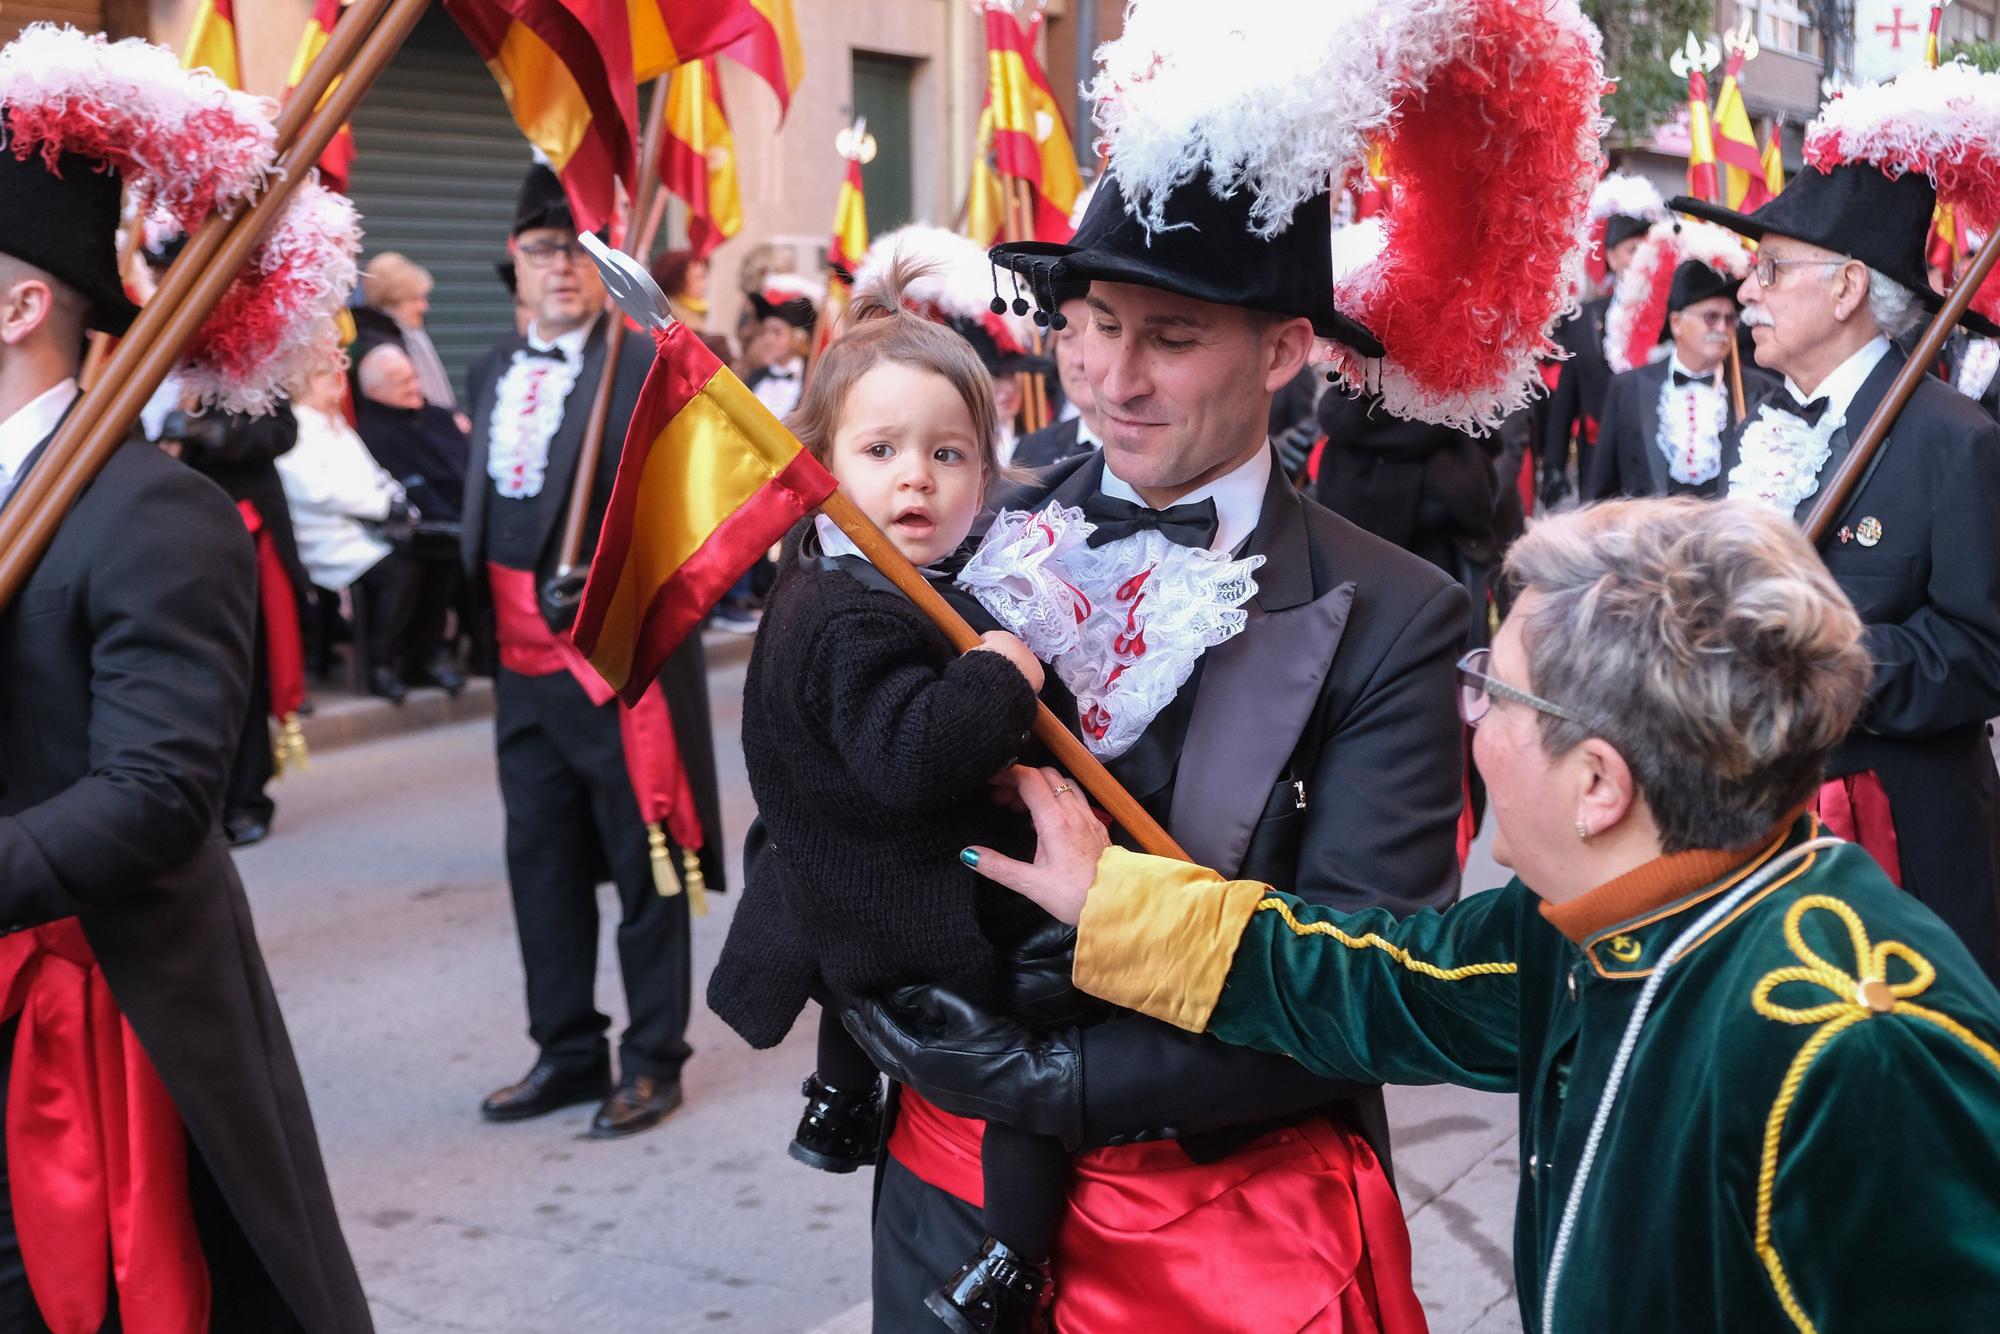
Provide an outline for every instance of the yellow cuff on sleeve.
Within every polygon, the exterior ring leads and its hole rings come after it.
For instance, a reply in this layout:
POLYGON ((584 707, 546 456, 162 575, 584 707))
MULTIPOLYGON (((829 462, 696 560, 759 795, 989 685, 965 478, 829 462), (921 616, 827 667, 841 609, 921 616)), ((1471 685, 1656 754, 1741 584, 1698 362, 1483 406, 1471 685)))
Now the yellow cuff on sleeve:
POLYGON ((1241 935, 1267 888, 1255 883, 1225 881, 1211 870, 1170 859, 1144 855, 1113 847, 1103 852, 1079 925, 1072 978, 1078 987, 1094 995, 1193 1032, 1203 1032, 1216 1005, 1241 935))

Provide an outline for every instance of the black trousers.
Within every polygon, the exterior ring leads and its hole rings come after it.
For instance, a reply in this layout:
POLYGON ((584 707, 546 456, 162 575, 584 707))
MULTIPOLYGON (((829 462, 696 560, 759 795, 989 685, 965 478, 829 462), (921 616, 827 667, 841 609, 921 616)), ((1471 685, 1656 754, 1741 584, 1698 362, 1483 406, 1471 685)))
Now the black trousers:
MULTIPOLYGON (((502 669, 498 677, 496 734, 510 885, 525 970, 530 1035, 546 1057, 573 1069, 602 1059, 610 1020, 594 1004, 599 920, 596 886, 608 877, 616 885, 622 914, 616 942, 630 1019, 620 1044, 621 1074, 673 1079, 690 1053, 685 1036, 692 1002, 687 895, 661 896, 654 885, 645 827, 625 767, 615 703, 596 707, 568 672, 531 678, 502 669)), ((678 867, 679 849, 669 849, 678 867)))
POLYGON ((225 817, 247 819, 268 825, 275 814, 275 802, 267 795, 267 788, 274 775, 275 763, 269 724, 270 700, 269 660, 264 617, 260 608, 253 645, 250 690, 244 723, 228 775, 225 799, 225 817))
POLYGON ((939 1320, 925 1308, 925 1298, 944 1284, 977 1250, 985 1233, 980 1211, 944 1191, 930 1186, 886 1154, 879 1171, 872 1243, 873 1334, 934 1334, 939 1320))
POLYGON ((418 561, 401 551, 391 551, 357 578, 357 632, 369 669, 386 668, 399 674, 407 667, 401 660, 410 625, 417 611, 423 580, 423 568, 418 561))

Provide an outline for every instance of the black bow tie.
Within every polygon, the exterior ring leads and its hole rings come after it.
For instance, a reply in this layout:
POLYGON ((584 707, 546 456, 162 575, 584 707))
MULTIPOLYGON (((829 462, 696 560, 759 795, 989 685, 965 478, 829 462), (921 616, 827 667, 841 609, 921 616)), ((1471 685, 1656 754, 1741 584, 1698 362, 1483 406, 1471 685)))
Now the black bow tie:
POLYGON ((1816 427, 1830 406, 1830 400, 1826 397, 1822 396, 1802 405, 1794 401, 1783 404, 1786 410, 1810 426, 1816 427))
POLYGON ((559 346, 552 345, 545 348, 539 347, 529 344, 523 350, 524 355, 531 358, 542 358, 564 363, 568 360, 566 354, 559 346))
POLYGON ((1676 369, 1671 372, 1674 387, 1680 387, 1692 384, 1713 385, 1712 375, 1697 375, 1676 369))
POLYGON ((1099 492, 1086 496, 1081 507, 1085 517, 1095 526, 1086 543, 1095 548, 1149 529, 1158 531, 1171 541, 1184 546, 1206 549, 1213 540, 1218 526, 1216 506, 1212 499, 1156 510, 1099 492))

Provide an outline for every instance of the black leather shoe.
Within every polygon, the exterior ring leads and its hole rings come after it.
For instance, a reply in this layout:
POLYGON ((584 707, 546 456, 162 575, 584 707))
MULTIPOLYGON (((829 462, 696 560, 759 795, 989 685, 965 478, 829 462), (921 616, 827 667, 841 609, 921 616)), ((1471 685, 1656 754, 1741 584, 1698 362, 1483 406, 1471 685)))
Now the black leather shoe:
POLYGON ((407 678, 406 684, 412 687, 439 687, 453 698, 457 698, 466 686, 465 677, 450 665, 441 662, 431 669, 418 672, 407 678))
POLYGON ((1017 1334, 1037 1327, 1039 1310, 1050 1283, 1046 1268, 1019 1255, 997 1239, 987 1235, 975 1256, 945 1286, 926 1297, 926 1306, 953 1334, 1017 1334))
POLYGON ((406 698, 406 688, 396 674, 388 668, 378 666, 369 672, 368 693, 387 699, 392 703, 400 706, 406 698))
POLYGON ((634 1135, 656 1126, 681 1104, 683 1099, 680 1081, 633 1074, 624 1078, 599 1109, 593 1119, 589 1133, 591 1138, 608 1139, 634 1135))
POLYGON ((232 816, 225 819, 224 828, 229 846, 233 848, 247 847, 263 841, 270 833, 268 823, 249 816, 232 816))
POLYGON ((481 1105, 481 1113, 487 1120, 501 1122, 533 1118, 570 1106, 603 1098, 612 1085, 608 1060, 580 1068, 565 1068, 545 1058, 539 1061, 521 1081, 493 1092, 481 1105))
POLYGON ((865 1090, 841 1090, 824 1083, 814 1074, 805 1081, 800 1090, 809 1102, 787 1151, 792 1158, 824 1172, 844 1174, 875 1163, 881 1135, 882 1097, 879 1082, 871 1082, 865 1090))

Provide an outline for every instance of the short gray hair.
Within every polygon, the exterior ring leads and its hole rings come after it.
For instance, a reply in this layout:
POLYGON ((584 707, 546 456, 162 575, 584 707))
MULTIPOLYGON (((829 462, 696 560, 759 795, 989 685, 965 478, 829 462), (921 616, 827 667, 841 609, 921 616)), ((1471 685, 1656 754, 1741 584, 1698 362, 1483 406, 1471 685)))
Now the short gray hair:
POLYGON ((1509 552, 1505 571, 1523 591, 1539 594, 1522 627, 1533 691, 1578 713, 1582 724, 1544 715, 1539 720, 1545 751, 1559 756, 1594 735, 1611 744, 1625 760, 1660 829, 1663 851, 1742 848, 1763 836, 1814 792, 1832 748, 1847 734, 1864 701, 1872 673, 1857 613, 1798 529, 1789 519, 1748 502, 1677 498, 1609 502, 1538 522, 1509 552))
POLYGON ((1915 292, 1870 266, 1867 299, 1869 313, 1883 335, 1892 339, 1902 336, 1917 324, 1924 312, 1915 292))

